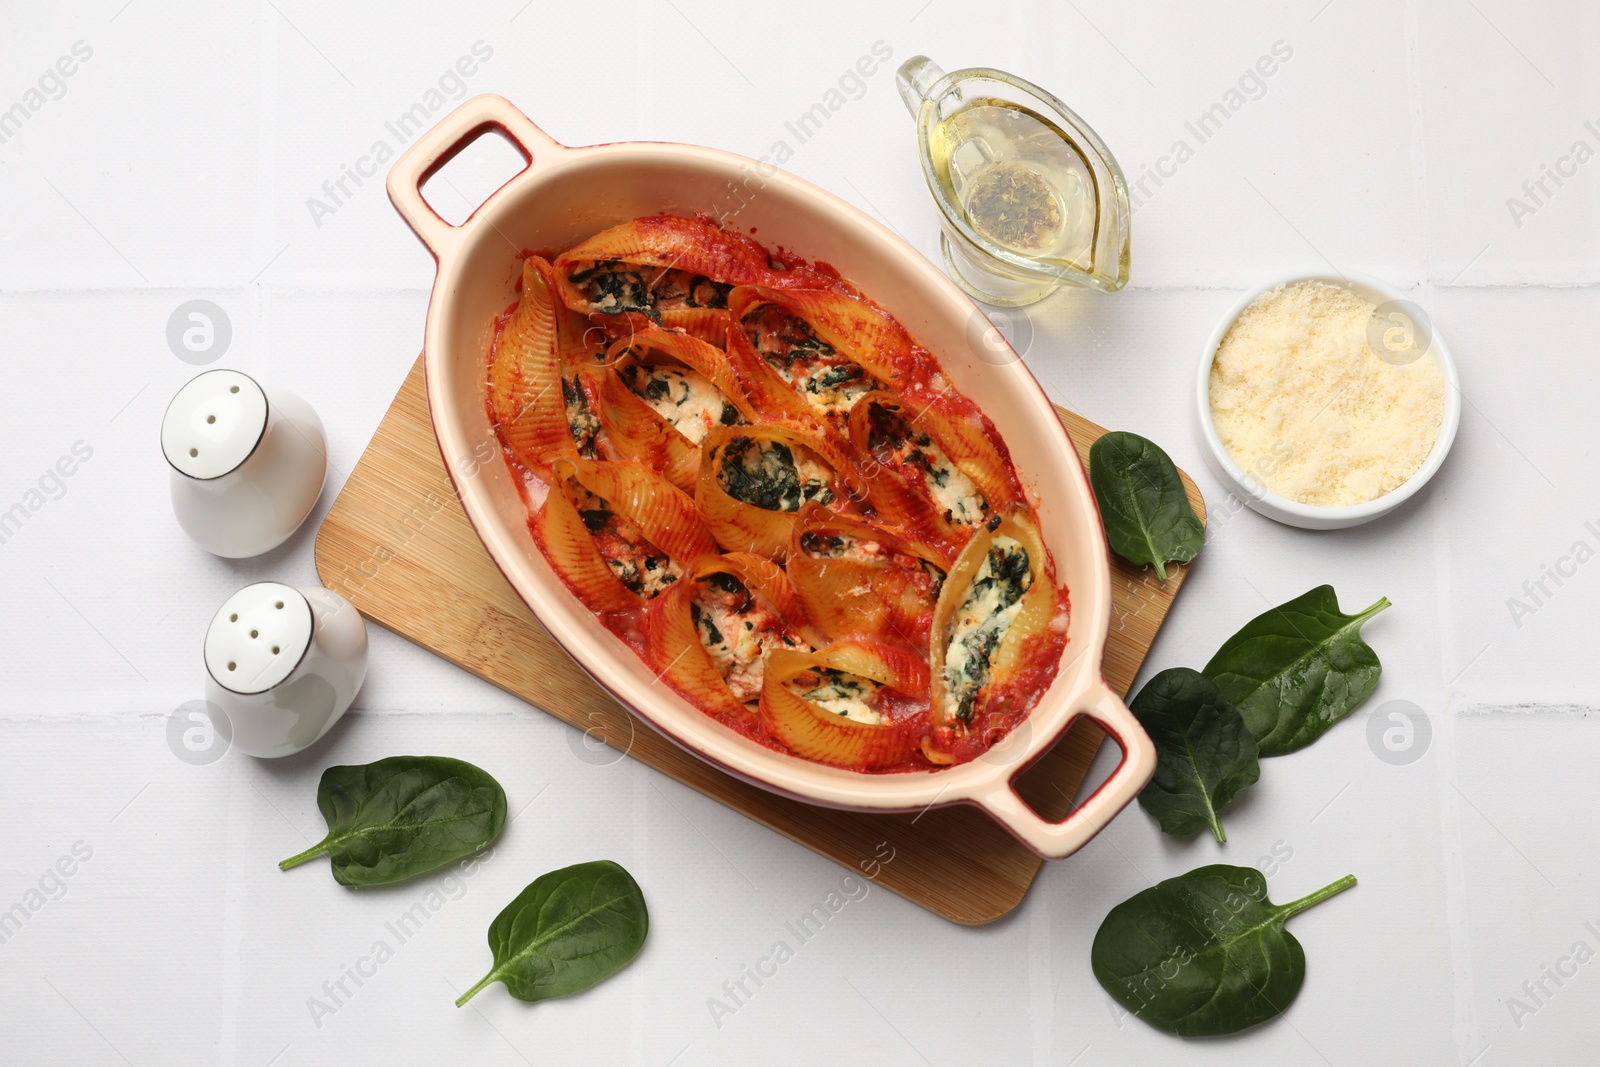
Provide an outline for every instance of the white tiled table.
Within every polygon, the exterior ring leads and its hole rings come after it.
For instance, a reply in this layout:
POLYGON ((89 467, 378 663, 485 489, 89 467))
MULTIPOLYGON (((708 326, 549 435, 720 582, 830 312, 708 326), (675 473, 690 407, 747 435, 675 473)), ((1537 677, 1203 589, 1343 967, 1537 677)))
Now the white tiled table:
MULTIPOLYGON (((1594 411, 1600 270, 1600 91, 1594 64, 1600 10, 1578 0, 1302 0, 1293 4, 954 3, 822 4, 725 16, 704 0, 592 5, 231 3, 99 0, 80 15, 16 4, 0 37, 0 109, 22 104, 0 143, 1 512, 20 502, 28 516, 0 545, 7 608, 0 637, 0 908, 22 903, 27 919, 0 944, 0 1061, 9 1064, 597 1063, 1126 1064, 1147 1062, 1513 1065, 1591 1063, 1600 961, 1547 979, 1579 941, 1598 952, 1595 642, 1600 563, 1586 562, 1519 619, 1507 604, 1579 543, 1600 550, 1594 411), (335 468, 317 514, 325 512, 417 352, 432 263, 389 208, 379 179, 351 180, 402 114, 473 91, 503 92, 563 142, 675 139, 760 155, 787 140, 794 170, 866 208, 932 255, 936 236, 892 66, 921 51, 947 66, 994 64, 1045 84, 1095 124, 1135 180, 1185 139, 1192 153, 1140 199, 1133 286, 1113 298, 1066 293, 1032 310, 1029 362, 1054 397, 1098 421, 1158 438, 1225 510, 1191 436, 1188 389, 1201 342, 1238 292, 1275 272, 1332 262, 1410 288, 1452 342, 1469 402, 1453 456, 1428 492, 1385 522, 1340 534, 1302 534, 1241 512, 1219 524, 1153 654, 1153 666, 1200 665, 1237 623, 1325 580, 1351 605, 1395 601, 1368 631, 1387 668, 1374 702, 1412 700, 1431 716, 1431 748, 1406 767, 1375 758, 1361 712, 1308 751, 1267 764, 1263 781, 1229 815, 1229 844, 1166 839, 1134 808, 1074 859, 1048 867, 1018 913, 983 930, 957 928, 880 889, 850 904, 735 1013, 714 1019, 707 1003, 837 882, 843 870, 628 760, 601 767, 574 756, 576 733, 391 635, 374 629, 370 678, 355 711, 326 743, 297 759, 185 765, 166 746, 168 714, 201 693, 200 635, 216 604, 249 580, 313 581, 313 524, 269 557, 237 564, 209 557, 185 541, 168 511, 155 431, 164 402, 193 371, 167 348, 168 315, 198 297, 225 308, 233 337, 222 362, 293 387, 322 412, 335 468), (1116 1013, 1088 970, 1089 940, 1108 907, 1152 881, 1210 861, 1252 863, 1278 850, 1272 893, 1285 900, 1353 871, 1360 887, 1295 921, 1311 972, 1288 1017, 1235 1040, 1180 1043, 1116 1013), (476 875, 450 884, 425 925, 330 1013, 308 1006, 438 882, 351 894, 315 866, 284 876, 273 864, 322 834, 313 794, 321 767, 402 752, 445 752, 492 767, 524 812, 476 875), (598 855, 622 860, 647 889, 653 926, 646 952, 622 976, 582 996, 528 1007, 496 988, 458 1012, 449 1002, 487 968, 486 923, 536 873, 598 855), (787 129, 880 40, 893 57, 803 145, 787 129), (1227 93, 1276 44, 1291 55, 1238 99, 1227 93), (1202 144, 1185 125, 1230 98, 1240 104, 1202 144), (60 480, 46 474, 75 449, 91 454, 60 480), (482 41, 471 78, 449 75, 482 41)), ((437 198, 458 211, 494 186, 489 166, 465 167, 437 198)))

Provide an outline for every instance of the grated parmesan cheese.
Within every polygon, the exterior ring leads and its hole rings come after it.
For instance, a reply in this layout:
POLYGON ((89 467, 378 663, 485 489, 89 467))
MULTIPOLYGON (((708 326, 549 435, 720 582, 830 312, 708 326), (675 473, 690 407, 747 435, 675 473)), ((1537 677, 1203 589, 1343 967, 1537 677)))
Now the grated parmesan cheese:
POLYGON ((1398 488, 1422 467, 1438 436, 1444 415, 1446 382, 1431 352, 1402 365, 1377 358, 1368 341, 1368 325, 1376 305, 1343 286, 1311 281, 1276 288, 1253 301, 1229 329, 1216 353, 1209 379, 1211 418, 1230 457, 1257 483, 1276 494, 1307 505, 1337 507, 1369 502, 1398 488))

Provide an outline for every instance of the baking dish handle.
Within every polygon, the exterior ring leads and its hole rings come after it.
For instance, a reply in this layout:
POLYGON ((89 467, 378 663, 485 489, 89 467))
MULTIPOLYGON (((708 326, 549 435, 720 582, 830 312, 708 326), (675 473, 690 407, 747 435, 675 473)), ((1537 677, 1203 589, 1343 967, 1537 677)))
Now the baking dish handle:
POLYGON ((1088 799, 1059 822, 1048 822, 1024 802, 1007 778, 987 793, 976 796, 976 802, 1024 844, 1047 860, 1069 857, 1091 839, 1144 788, 1155 771, 1156 757, 1155 747, 1126 705, 1101 682, 1087 694, 1081 711, 1103 727, 1120 746, 1123 754, 1119 765, 1088 799))
POLYGON ((544 167, 559 154, 568 150, 542 131, 504 97, 486 93, 465 102, 417 140, 393 165, 386 180, 390 201, 436 259, 442 259, 456 249, 464 238, 466 223, 456 227, 439 216, 422 196, 421 186, 465 148, 486 133, 499 132, 517 149, 527 164, 518 176, 544 167))

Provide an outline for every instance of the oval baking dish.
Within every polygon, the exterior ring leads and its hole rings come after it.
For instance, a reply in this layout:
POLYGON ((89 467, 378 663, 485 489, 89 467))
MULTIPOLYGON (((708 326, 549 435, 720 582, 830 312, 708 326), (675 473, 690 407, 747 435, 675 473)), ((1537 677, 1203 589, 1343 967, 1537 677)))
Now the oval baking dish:
POLYGON ((439 263, 425 332, 425 375, 430 412, 444 462, 470 520, 508 581, 567 653, 619 702, 685 749, 754 784, 807 802, 856 810, 913 811, 954 803, 976 804, 1040 856, 1059 859, 1076 851, 1137 795, 1154 771, 1154 746, 1099 673, 1111 613, 1111 584, 1105 539, 1083 467, 1053 408, 1021 360, 997 361, 982 331, 989 323, 957 287, 908 245, 838 198, 768 165, 725 152, 675 144, 625 143, 570 149, 553 141, 504 98, 483 95, 464 104, 402 154, 387 179, 391 201, 439 263), (719 725, 667 688, 565 588, 532 541, 526 508, 502 456, 486 407, 486 372, 495 318, 514 300, 521 256, 527 250, 569 247, 595 232, 635 217, 663 213, 710 215, 762 241, 832 265, 886 308, 941 360, 948 376, 1001 426, 1024 482, 1036 499, 1042 534, 1072 599, 1069 638, 1055 681, 1009 739, 979 759, 942 770, 876 775, 821 765, 767 748, 719 725), (1123 751, 1114 773, 1063 821, 1046 822, 1012 788, 1013 777, 1050 749, 1079 714, 1102 724, 1123 751), (466 146, 486 133, 499 133, 519 149, 528 165, 457 227, 444 222, 424 201, 420 186, 466 146))

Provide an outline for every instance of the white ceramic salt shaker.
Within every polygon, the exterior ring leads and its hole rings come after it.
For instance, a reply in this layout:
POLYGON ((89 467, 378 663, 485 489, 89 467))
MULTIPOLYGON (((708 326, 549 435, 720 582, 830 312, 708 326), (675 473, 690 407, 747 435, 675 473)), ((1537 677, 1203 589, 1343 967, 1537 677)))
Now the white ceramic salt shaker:
POLYGON ((201 374, 182 387, 168 406, 162 425, 162 449, 171 468, 169 480, 173 507, 181 527, 202 549, 231 559, 257 555, 277 547, 299 528, 319 497, 327 472, 326 436, 320 419, 306 402, 284 389, 262 385, 239 371, 220 369, 201 374))
POLYGON ((321 587, 296 588, 276 582, 263 582, 244 587, 228 599, 213 618, 204 641, 208 699, 226 712, 230 721, 233 746, 254 757, 276 757, 297 753, 319 740, 346 712, 364 680, 368 658, 367 633, 359 612, 340 595, 321 587))

